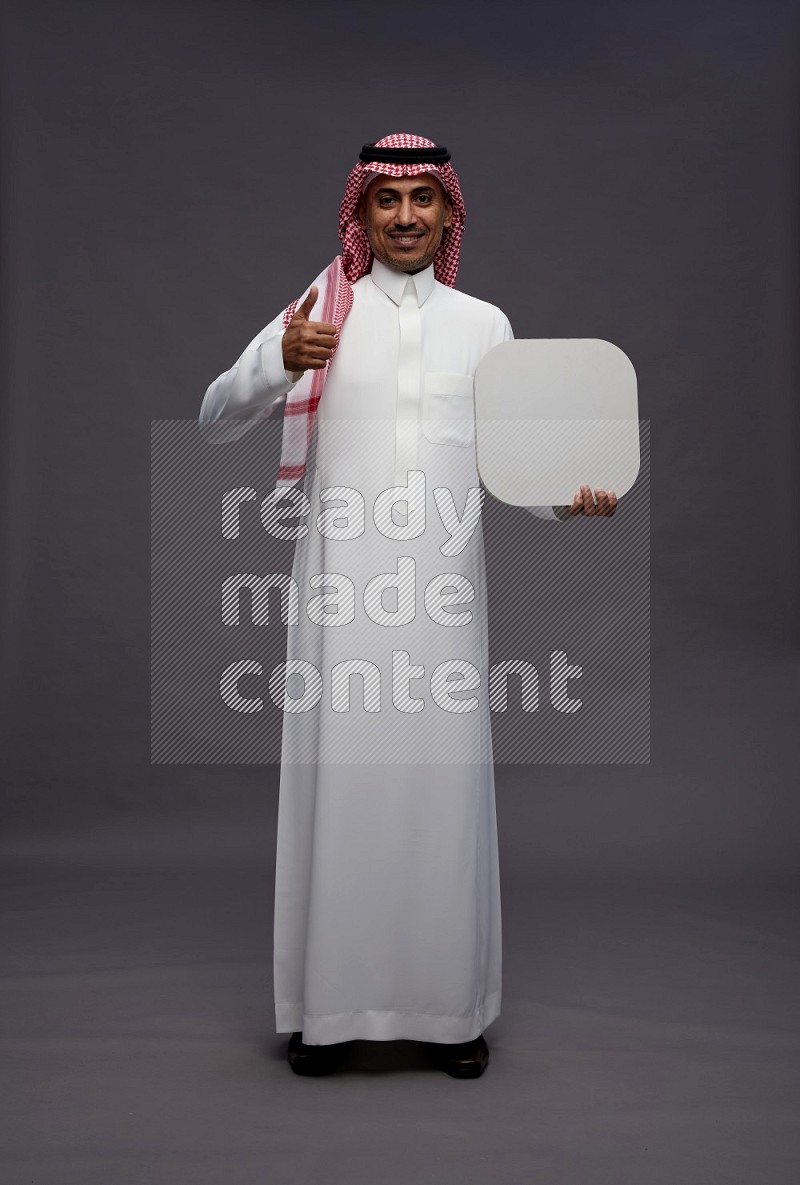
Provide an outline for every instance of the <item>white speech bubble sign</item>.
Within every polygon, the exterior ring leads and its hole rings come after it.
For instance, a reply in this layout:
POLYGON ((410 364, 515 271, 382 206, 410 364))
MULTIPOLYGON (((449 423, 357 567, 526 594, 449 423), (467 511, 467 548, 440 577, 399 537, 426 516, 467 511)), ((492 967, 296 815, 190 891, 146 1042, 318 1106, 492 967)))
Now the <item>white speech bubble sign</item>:
POLYGON ((495 498, 517 506, 568 506, 581 485, 610 490, 620 497, 633 487, 640 465, 637 378, 632 362, 620 348, 602 339, 519 339, 498 344, 481 361, 474 376, 477 461, 480 478, 495 498))

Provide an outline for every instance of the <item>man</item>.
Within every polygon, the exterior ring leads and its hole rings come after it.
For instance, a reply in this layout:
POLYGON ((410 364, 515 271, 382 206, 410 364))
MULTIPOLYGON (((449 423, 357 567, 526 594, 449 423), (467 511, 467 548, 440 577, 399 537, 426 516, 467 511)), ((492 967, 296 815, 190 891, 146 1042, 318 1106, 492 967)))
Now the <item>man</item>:
MULTIPOLYGON (((343 251, 304 294, 257 336, 233 368, 210 385, 203 403, 200 423, 233 440, 257 420, 283 415, 283 443, 277 490, 302 518, 292 575, 299 589, 325 589, 289 627, 277 844, 274 971, 277 1032, 290 1032, 289 1061, 296 1073, 326 1073, 336 1066, 342 1043, 355 1039, 424 1041, 435 1047, 441 1067, 454 1077, 478 1077, 489 1062, 483 1031, 499 1015, 501 989, 500 898, 487 682, 486 584, 474 439, 473 373, 484 354, 513 334, 501 310, 454 290, 466 210, 448 151, 423 137, 395 133, 365 147, 348 179, 338 222, 343 251), (360 705, 350 698, 352 674, 363 680, 360 705), (302 673, 302 695, 289 690, 290 674, 302 673)), ((615 496, 584 487, 568 513, 614 513, 615 496)), ((554 518, 551 508, 530 508, 542 517, 554 518)))

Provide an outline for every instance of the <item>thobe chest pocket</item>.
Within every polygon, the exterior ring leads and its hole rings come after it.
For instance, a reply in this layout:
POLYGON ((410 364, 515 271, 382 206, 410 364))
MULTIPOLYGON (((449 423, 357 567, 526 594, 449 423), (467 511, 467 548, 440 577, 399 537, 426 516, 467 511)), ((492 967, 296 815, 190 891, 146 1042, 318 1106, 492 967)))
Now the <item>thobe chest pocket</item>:
POLYGON ((464 447, 473 444, 475 437, 473 378, 469 375, 440 372, 425 372, 423 383, 422 414, 422 429, 425 436, 431 443, 464 447))

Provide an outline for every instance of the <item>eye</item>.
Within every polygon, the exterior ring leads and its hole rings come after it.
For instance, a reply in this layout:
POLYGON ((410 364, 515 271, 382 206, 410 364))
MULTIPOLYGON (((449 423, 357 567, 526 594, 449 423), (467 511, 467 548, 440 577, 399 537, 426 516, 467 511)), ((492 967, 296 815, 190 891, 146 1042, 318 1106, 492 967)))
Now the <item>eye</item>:
POLYGON ((432 195, 427 193, 423 193, 418 195, 418 201, 424 204, 430 204, 432 200, 432 195))

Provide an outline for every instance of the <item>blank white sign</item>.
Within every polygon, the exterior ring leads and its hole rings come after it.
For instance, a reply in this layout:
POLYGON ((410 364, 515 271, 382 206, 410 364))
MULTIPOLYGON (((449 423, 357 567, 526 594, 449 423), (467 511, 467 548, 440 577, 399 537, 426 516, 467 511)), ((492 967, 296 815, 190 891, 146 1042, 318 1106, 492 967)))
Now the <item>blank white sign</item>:
POLYGON ((614 491, 620 498, 635 482, 640 466, 637 382, 634 367, 624 351, 602 339, 521 339, 500 343, 483 358, 475 373, 476 444, 479 475, 487 488, 501 501, 520 506, 569 505, 581 484, 614 491))

